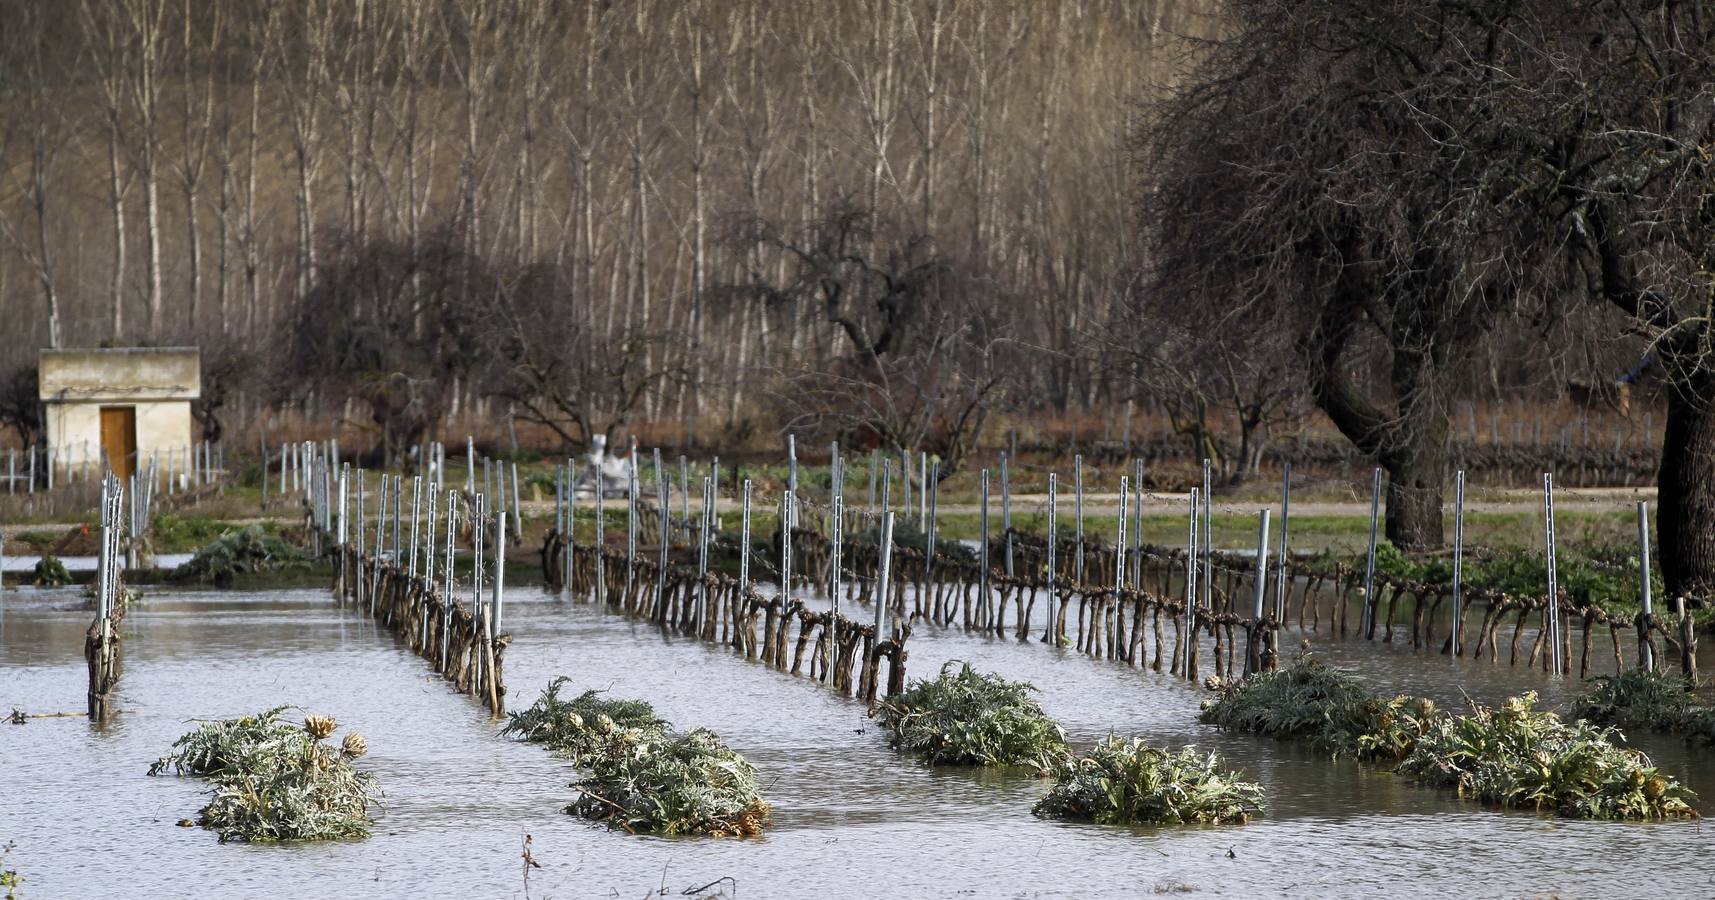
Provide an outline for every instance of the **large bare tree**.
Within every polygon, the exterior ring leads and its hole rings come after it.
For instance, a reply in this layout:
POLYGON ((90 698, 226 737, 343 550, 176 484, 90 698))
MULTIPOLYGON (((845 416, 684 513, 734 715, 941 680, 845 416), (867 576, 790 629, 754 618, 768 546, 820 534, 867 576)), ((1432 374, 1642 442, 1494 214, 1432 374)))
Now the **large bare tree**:
POLYGON ((1388 471, 1387 537, 1402 547, 1440 546, 1452 385, 1459 369, 1528 298, 1560 287, 1543 272, 1557 215, 1551 187, 1517 178, 1536 164, 1539 149, 1519 140, 1495 108, 1506 99, 1484 72, 1506 68, 1522 48, 1506 3, 1408 5, 1350 0, 1239 0, 1229 5, 1232 32, 1205 49, 1190 75, 1148 106, 1136 138, 1144 183, 1139 217, 1151 255, 1152 289, 1184 304, 1260 310, 1261 319, 1296 328, 1294 344, 1316 405, 1346 437, 1388 471))

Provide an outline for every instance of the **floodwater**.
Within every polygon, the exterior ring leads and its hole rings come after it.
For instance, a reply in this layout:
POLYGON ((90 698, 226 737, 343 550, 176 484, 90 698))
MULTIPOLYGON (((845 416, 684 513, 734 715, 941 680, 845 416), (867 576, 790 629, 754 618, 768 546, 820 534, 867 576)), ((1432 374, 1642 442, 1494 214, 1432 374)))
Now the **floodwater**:
MULTIPOLYGON (((11 572, 32 572, 42 557, 37 555, 21 555, 9 554, 0 560, 0 571, 11 572)), ((95 572, 99 566, 99 559, 95 556, 64 556, 58 558, 69 572, 95 572)), ((194 556, 190 553, 172 553, 170 554, 157 554, 153 559, 154 568, 164 570, 169 570, 188 561, 194 556)))
MULTIPOLYGON (((338 608, 321 589, 244 594, 151 592, 126 618, 126 657, 114 721, 101 730, 76 717, 0 726, 0 844, 14 843, 4 862, 25 877, 19 897, 526 896, 520 850, 527 834, 540 867, 529 872, 529 897, 678 896, 696 887, 737 897, 1124 897, 1185 892, 1233 896, 1715 896, 1715 873, 1705 862, 1712 837, 1697 822, 1647 825, 1579 822, 1485 809, 1351 761, 1332 761, 1288 742, 1219 732, 1194 721, 1203 691, 1169 678, 1032 644, 918 627, 909 642, 911 674, 925 676, 952 658, 1038 685, 1043 705, 1081 746, 1114 732, 1217 750, 1266 790, 1266 814, 1246 827, 1105 827, 1041 821, 1028 812, 1048 784, 1032 777, 971 770, 931 770, 891 751, 855 702, 714 647, 527 587, 507 594, 508 678, 514 707, 526 706, 554 676, 648 700, 680 727, 710 726, 755 763, 774 811, 773 829, 755 839, 664 839, 613 832, 560 812, 573 797, 571 768, 534 746, 503 741, 474 700, 457 695, 359 611, 338 608), (386 802, 369 840, 300 846, 221 844, 203 828, 175 827, 203 804, 204 781, 143 774, 195 718, 239 716, 285 702, 328 715, 365 735, 386 802)), ((75 590, 13 591, 0 604, 0 712, 82 710, 86 677, 80 646, 89 616, 75 590)), ((1324 652, 1386 689, 1491 702, 1532 687, 1557 706, 1578 688, 1524 672, 1374 645, 1332 643, 1324 652)), ((1715 757, 1668 738, 1644 742, 1660 762, 1707 797, 1701 808, 1715 813, 1715 757)))

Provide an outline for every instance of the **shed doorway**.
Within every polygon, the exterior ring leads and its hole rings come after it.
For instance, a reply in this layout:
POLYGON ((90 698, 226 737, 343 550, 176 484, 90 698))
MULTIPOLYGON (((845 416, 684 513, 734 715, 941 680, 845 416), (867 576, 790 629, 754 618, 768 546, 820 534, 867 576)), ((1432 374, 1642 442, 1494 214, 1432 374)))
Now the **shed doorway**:
POLYGON ((134 406, 102 406, 100 410, 100 440, 110 468, 122 481, 129 478, 134 472, 137 442, 134 406))

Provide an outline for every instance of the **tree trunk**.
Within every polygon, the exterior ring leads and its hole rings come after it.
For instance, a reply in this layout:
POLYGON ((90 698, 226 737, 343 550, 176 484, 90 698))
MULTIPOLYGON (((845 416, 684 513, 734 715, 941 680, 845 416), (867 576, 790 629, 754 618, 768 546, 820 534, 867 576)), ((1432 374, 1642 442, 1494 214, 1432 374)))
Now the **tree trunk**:
POLYGON ((1715 376, 1699 375, 1682 389, 1667 391, 1668 406, 1658 481, 1657 522, 1660 558, 1665 585, 1670 596, 1695 595, 1715 585, 1715 411, 1702 399, 1715 385, 1715 376))
POLYGON ((1430 550, 1443 546, 1442 506, 1446 457, 1445 449, 1446 417, 1432 414, 1434 422, 1411 426, 1411 442, 1384 457, 1383 466, 1388 473, 1386 505, 1386 538, 1396 546, 1410 550, 1430 550))

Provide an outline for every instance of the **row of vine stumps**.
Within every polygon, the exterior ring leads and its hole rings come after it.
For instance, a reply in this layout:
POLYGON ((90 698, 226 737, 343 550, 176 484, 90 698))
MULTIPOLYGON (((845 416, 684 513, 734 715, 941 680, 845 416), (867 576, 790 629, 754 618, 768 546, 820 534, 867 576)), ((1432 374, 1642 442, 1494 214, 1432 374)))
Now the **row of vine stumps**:
MULTIPOLYGON (((1458 614, 1444 613, 1454 598, 1449 559, 1413 560, 1386 543, 1380 544, 1370 593, 1364 591, 1364 560, 1323 555, 1269 561, 1263 574, 1264 616, 1256 617, 1249 608, 1258 591, 1255 559, 1218 552, 1191 561, 1183 548, 1135 543, 1121 551, 1091 532, 1081 540, 1058 533, 1051 568, 1047 536, 1015 529, 992 538, 984 556, 952 542, 928 539, 922 532, 895 529, 888 606, 901 619, 1075 648, 1083 654, 1198 680, 1206 663, 1222 678, 1279 667, 1279 630, 1293 624, 1304 634, 1328 629, 1335 637, 1408 642, 1413 649, 1438 649, 1442 654, 1547 670, 1550 658, 1545 562, 1541 552, 1473 550, 1468 554, 1458 614), (1187 568, 1194 564, 1199 581, 1195 606, 1185 600, 1187 568), (1213 644, 1212 660, 1202 660, 1199 639, 1206 635, 1213 644), (1038 633, 1032 633, 1039 601, 1048 604, 1038 633)), ((1614 675, 1628 670, 1623 631, 1635 633, 1638 659, 1696 676, 1696 612, 1708 604, 1702 597, 1670 598, 1671 612, 1644 614, 1636 602, 1638 575, 1623 553, 1561 554, 1557 606, 1562 619, 1562 658, 1576 661, 1581 679, 1595 674, 1596 631, 1607 631, 1614 675)), ((879 535, 862 529, 862 514, 849 512, 840 549, 843 598, 868 604, 877 590, 879 535)), ((827 592, 834 555, 824 512, 806 502, 802 521, 818 525, 792 529, 793 585, 827 592)), ((567 556, 603 555, 606 572, 624 572, 627 558, 621 549, 584 546, 551 531, 543 542, 543 572, 552 590, 565 585, 567 556)), ((734 589, 740 549, 738 540, 719 534, 710 541, 705 580, 717 591, 734 589)), ((673 587, 694 591, 697 573, 686 547, 669 554, 673 587)), ((779 533, 749 547, 752 566, 777 577, 765 561, 778 556, 779 533)), ((653 549, 631 563, 654 572, 653 549)), ((628 586, 653 588, 653 581, 636 578, 628 586)))
MULTIPOLYGON (((1651 820, 1695 817, 1691 792, 1623 742, 1619 727, 1657 729, 1715 742, 1715 713, 1690 694, 1691 679, 1625 667, 1616 643, 1616 671, 1585 694, 1567 719, 1537 708, 1534 692, 1455 714, 1421 698, 1376 696, 1358 679, 1307 654, 1282 665, 1276 632, 1294 610, 1318 628, 1323 598, 1336 631, 1344 636, 1356 574, 1349 562, 1327 558, 1285 561, 1284 591, 1261 617, 1239 615, 1234 598, 1252 595, 1258 573, 1250 561, 1218 555, 1198 561, 1170 548, 1136 545, 1126 551, 1096 541, 1008 532, 977 553, 918 534, 891 548, 892 578, 882 577, 881 537, 854 522, 839 547, 814 526, 775 535, 759 549, 716 537, 697 566, 669 547, 627 552, 549 532, 541 557, 549 584, 622 614, 729 646, 736 655, 821 682, 866 704, 894 748, 935 766, 992 766, 1041 775, 1050 785, 1031 811, 1041 817, 1108 824, 1243 824, 1264 811, 1263 789, 1231 770, 1217 755, 1114 734, 1079 753, 1034 698, 1034 688, 952 661, 932 678, 905 682, 906 641, 914 621, 1032 639, 1037 599, 1050 603, 1040 640, 1099 657, 1197 679, 1198 635, 1214 638, 1215 691, 1199 718, 1218 727, 1306 741, 1331 754, 1390 763, 1399 776, 1488 805, 1590 819, 1651 820), (793 585, 835 590, 856 604, 883 605, 888 629, 811 607, 787 590, 766 598, 734 570, 775 557, 789 537, 793 585), (1195 605, 1180 598, 1174 578, 1196 563, 1210 581, 1195 605), (1245 659, 1237 660, 1235 627, 1245 630, 1245 659)), ((530 708, 512 713, 501 735, 540 744, 579 771, 569 812, 633 834, 750 836, 767 828, 772 812, 752 765, 707 728, 676 729, 645 702, 586 690, 568 699, 570 679, 558 678, 530 708)), ((367 746, 356 733, 331 747, 332 719, 310 715, 300 727, 280 720, 281 708, 241 719, 203 724, 151 768, 209 778, 212 798, 197 820, 227 840, 315 840, 365 836, 377 794, 372 776, 351 767, 367 746)), ((336 553, 336 591, 342 602, 366 608, 461 690, 480 697, 496 717, 504 713, 503 661, 509 635, 492 635, 484 615, 440 594, 433 579, 346 545, 312 524, 318 543, 336 553)), ((1431 567, 1412 569, 1387 557, 1366 604, 1370 638, 1381 621, 1389 640, 1399 597, 1416 597, 1410 641, 1428 647, 1441 588, 1431 567)), ((1473 654, 1497 657, 1493 632, 1502 614, 1520 610, 1513 657, 1525 615, 1551 602, 1512 593, 1498 575, 1487 585, 1478 575, 1464 610, 1484 609, 1473 654)), ((1592 623, 1618 628, 1623 616, 1575 594, 1555 600, 1584 619, 1586 672, 1592 623)), ((1647 647, 1659 626, 1639 619, 1639 641, 1647 647)))

